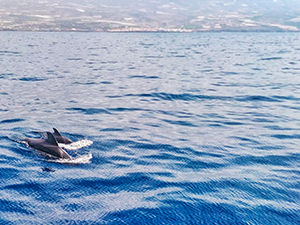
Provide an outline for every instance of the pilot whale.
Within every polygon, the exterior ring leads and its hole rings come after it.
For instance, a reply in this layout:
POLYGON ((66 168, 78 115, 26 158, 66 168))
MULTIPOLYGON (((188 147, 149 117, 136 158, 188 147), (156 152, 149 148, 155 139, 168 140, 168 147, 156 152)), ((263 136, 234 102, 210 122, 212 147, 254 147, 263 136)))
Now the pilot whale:
POLYGON ((48 154, 54 156, 58 158, 67 159, 72 159, 72 158, 68 153, 58 146, 58 143, 56 139, 52 133, 46 131, 47 137, 46 139, 41 139, 27 138, 23 140, 29 145, 27 146, 29 146, 35 149, 48 154))
MULTIPOLYGON (((52 133, 55 138, 56 139, 58 143, 67 144, 71 144, 72 142, 71 140, 66 137, 62 136, 59 131, 55 128, 53 128, 54 132, 52 133)), ((49 132, 36 132, 34 133, 39 133, 43 137, 47 139, 47 133, 49 132)))

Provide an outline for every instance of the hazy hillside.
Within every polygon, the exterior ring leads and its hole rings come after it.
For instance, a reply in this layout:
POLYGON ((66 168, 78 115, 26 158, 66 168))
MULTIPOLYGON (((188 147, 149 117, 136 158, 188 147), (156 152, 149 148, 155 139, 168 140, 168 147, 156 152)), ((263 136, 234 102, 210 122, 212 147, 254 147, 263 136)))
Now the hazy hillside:
POLYGON ((29 30, 52 31, 150 31, 203 31, 212 30, 217 31, 221 30, 248 31, 268 31, 272 30, 295 31, 300 31, 300 0, 67 0, 0 0, 0 30, 29 30))

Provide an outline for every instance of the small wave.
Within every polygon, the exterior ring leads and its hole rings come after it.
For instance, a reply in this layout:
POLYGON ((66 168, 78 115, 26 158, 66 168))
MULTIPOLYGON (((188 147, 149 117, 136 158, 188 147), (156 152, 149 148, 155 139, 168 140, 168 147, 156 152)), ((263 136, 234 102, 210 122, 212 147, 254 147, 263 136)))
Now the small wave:
POLYGON ((59 146, 65 149, 70 150, 77 150, 81 148, 89 146, 93 144, 93 141, 89 140, 79 140, 81 141, 74 142, 70 144, 65 144, 59 143, 59 146))
POLYGON ((37 81, 41 81, 48 80, 46 78, 32 77, 25 77, 18 79, 21 81, 26 81, 29 82, 27 81, 32 82, 37 81))
POLYGON ((104 129, 99 130, 102 132, 120 132, 124 130, 125 129, 115 128, 106 128, 104 129))
POLYGON ((109 111, 121 112, 128 111, 143 111, 143 109, 139 108, 131 108, 119 107, 117 108, 109 108, 109 111))
POLYGON ((244 102, 255 101, 271 102, 280 102, 280 100, 273 97, 270 97, 255 95, 251 96, 242 96, 235 99, 238 101, 244 102))
POLYGON ((0 79, 3 78, 7 78, 15 74, 11 73, 2 73, 4 74, 0 74, 0 79))
POLYGON ((288 100, 299 101, 300 99, 300 98, 298 98, 294 96, 288 95, 290 96, 281 96, 276 95, 272 96, 272 97, 282 100, 288 100))
POLYGON ((154 76, 140 75, 131 75, 133 76, 129 76, 129 78, 135 78, 150 79, 158 79, 159 77, 158 76, 154 76))
POLYGON ((89 154, 78 156, 80 157, 76 157, 71 159, 50 159, 46 161, 50 162, 53 162, 63 164, 89 164, 92 158, 92 154, 90 152, 89 154))
POLYGON ((72 61, 80 61, 84 59, 80 58, 67 58, 67 60, 72 61))
POLYGON ((76 107, 78 108, 66 108, 66 110, 73 111, 78 111, 88 115, 97 114, 111 114, 111 113, 104 109, 98 108, 82 108, 76 107))
POLYGON ((0 123, 13 123, 20 122, 24 121, 24 119, 18 118, 14 119, 9 119, 0 121, 0 123))
POLYGON ((222 72, 222 74, 227 75, 238 75, 239 73, 231 71, 225 71, 227 72, 222 72))
POLYGON ((2 55, 7 54, 17 55, 21 54, 21 52, 13 51, 8 51, 4 50, 6 51, 0 51, 1 56, 2 55))
POLYGON ((256 71, 260 71, 264 69, 262 69, 257 67, 253 67, 252 70, 256 71))
POLYGON ((95 82, 75 82, 72 84, 85 85, 93 85, 98 83, 95 82))
POLYGON ((265 58, 261 58, 260 60, 264 61, 275 60, 279 60, 283 58, 281 57, 267 57, 265 58))
POLYGON ((271 135, 271 137, 279 139, 300 139, 300 135, 296 134, 291 135, 281 134, 273 134, 275 135, 271 135))
POLYGON ((178 120, 179 121, 172 120, 168 120, 164 119, 163 121, 168 123, 171 124, 184 126, 193 127, 197 127, 196 125, 190 122, 186 121, 178 120))
POLYGON ((113 84, 113 82, 107 81, 103 81, 99 83, 103 84, 113 84))
POLYGON ((132 97, 130 96, 144 97, 148 97, 165 100, 169 101, 180 100, 184 101, 199 100, 228 100, 232 99, 232 97, 222 96, 203 95, 197 95, 184 93, 182 94, 176 94, 160 92, 161 93, 152 93, 134 94, 128 94, 124 96, 126 96, 132 97))
POLYGON ((204 69, 202 70, 201 71, 201 72, 206 73, 213 72, 215 70, 211 69, 204 69))

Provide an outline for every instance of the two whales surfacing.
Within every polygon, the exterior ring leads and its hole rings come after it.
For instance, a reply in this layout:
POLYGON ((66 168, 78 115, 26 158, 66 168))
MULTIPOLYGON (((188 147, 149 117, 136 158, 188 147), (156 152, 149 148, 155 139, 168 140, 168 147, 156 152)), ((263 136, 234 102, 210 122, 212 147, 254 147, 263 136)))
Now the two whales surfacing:
POLYGON ((52 128, 54 129, 54 133, 48 132, 37 132, 35 133, 40 133, 45 138, 41 139, 27 138, 23 140, 29 145, 27 146, 29 146, 40 151, 48 154, 55 157, 63 159, 72 159, 72 157, 57 144, 60 143, 68 144, 73 142, 67 138, 62 136, 57 130, 58 129, 52 128))

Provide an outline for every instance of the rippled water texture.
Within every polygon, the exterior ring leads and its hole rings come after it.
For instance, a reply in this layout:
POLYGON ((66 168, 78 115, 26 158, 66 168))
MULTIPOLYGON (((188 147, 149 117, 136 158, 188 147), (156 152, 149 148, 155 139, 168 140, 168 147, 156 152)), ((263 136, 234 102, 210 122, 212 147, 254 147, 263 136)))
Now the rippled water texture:
POLYGON ((42 33, 0 32, 0 224, 286 224, 300 224, 300 173, 299 169, 300 157, 300 33, 196 33, 192 34, 122 33, 42 33), (38 136, 31 131, 51 130, 54 126, 73 141, 92 141, 94 144, 75 150, 66 150, 75 157, 85 157, 86 161, 67 164, 45 158, 34 150, 12 140, 38 136))

